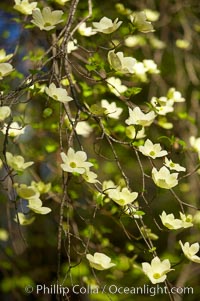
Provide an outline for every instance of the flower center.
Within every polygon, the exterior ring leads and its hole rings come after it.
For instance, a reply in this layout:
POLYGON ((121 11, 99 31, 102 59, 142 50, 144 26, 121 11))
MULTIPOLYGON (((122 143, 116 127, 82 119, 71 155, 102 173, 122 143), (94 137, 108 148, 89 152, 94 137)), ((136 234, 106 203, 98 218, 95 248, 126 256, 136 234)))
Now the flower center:
POLYGON ((162 276, 158 273, 154 273, 153 275, 154 279, 158 279, 162 276))
POLYGON ((71 162, 70 165, 71 168, 75 168, 76 167, 76 163, 75 162, 71 162))
POLYGON ((44 27, 47 27, 53 25, 51 23, 47 22, 44 24, 44 27))
POLYGON ((56 100, 58 100, 58 99, 57 95, 53 94, 53 98, 56 100))
POLYGON ((151 155, 149 156, 155 156, 155 152, 153 151, 152 150, 149 154, 151 155))

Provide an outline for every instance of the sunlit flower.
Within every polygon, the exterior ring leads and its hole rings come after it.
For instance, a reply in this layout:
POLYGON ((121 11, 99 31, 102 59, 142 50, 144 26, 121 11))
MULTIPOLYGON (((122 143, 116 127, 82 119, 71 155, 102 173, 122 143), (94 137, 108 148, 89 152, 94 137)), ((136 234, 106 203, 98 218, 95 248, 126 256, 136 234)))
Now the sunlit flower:
POLYGON ((23 127, 16 122, 12 122, 12 123, 8 125, 9 124, 4 124, 4 126, 2 130, 3 134, 8 134, 8 136, 13 137, 17 137, 23 134, 24 134, 25 130, 25 127, 23 127))
POLYGON ((161 14, 157 11, 156 11, 149 9, 145 9, 144 11, 146 15, 148 20, 154 22, 158 20, 160 15, 161 14))
POLYGON ((193 219, 192 215, 188 214, 190 215, 186 215, 181 212, 180 211, 180 215, 182 223, 182 227, 185 228, 192 227, 193 225, 193 219))
POLYGON ((6 62, 12 58, 13 56, 13 54, 10 54, 6 55, 6 51, 4 49, 0 49, 0 63, 2 63, 6 62))
POLYGON ((24 158, 22 156, 16 155, 18 156, 13 156, 10 152, 6 152, 6 156, 7 164, 14 170, 18 172, 22 172, 23 171, 30 166, 34 164, 34 162, 30 161, 32 162, 26 162, 25 164, 24 158))
POLYGON ((63 103, 69 102, 73 100, 68 94, 66 90, 67 89, 65 89, 58 87, 58 89, 54 83, 51 83, 49 87, 50 88, 46 87, 45 86, 45 91, 47 95, 55 100, 56 100, 63 103))
POLYGON ((0 63, 0 79, 4 79, 2 78, 8 75, 14 70, 11 64, 7 63, 0 63))
POLYGON ((33 181, 31 182, 31 186, 35 188, 40 194, 48 193, 51 189, 51 183, 49 183, 45 184, 45 183, 41 181, 37 182, 33 181))
POLYGON ((32 13, 33 19, 31 22, 41 29, 39 30, 44 30, 49 31, 55 28, 57 24, 58 24, 64 21, 61 19, 63 14, 63 11, 59 10, 51 11, 52 10, 48 7, 44 7, 42 11, 38 8, 35 8, 32 13))
POLYGON ((28 186, 25 184, 17 184, 17 182, 14 186, 16 189, 18 195, 22 198, 28 200, 32 200, 39 199, 40 195, 40 193, 32 186, 28 186))
POLYGON ((28 200, 28 204, 27 207, 31 210, 37 214, 41 214, 43 215, 47 214, 51 212, 51 209, 48 207, 43 207, 42 205, 42 201, 38 198, 33 198, 28 200))
POLYGON ((166 156, 167 155, 167 151, 161 149, 161 145, 158 143, 159 144, 154 144, 150 141, 152 140, 147 139, 144 144, 144 146, 139 146, 139 150, 143 155, 148 156, 154 159, 160 157, 166 156))
POLYGON ((118 21, 118 18, 114 20, 114 22, 110 19, 106 17, 104 17, 98 22, 94 22, 92 23, 95 29, 94 30, 94 31, 99 32, 101 32, 105 34, 109 34, 117 30, 122 23, 122 21, 118 21))
POLYGON ((144 67, 146 68, 147 72, 151 73, 152 74, 156 74, 160 73, 160 72, 157 67, 157 65, 154 61, 149 59, 144 59, 146 60, 143 60, 144 67))
POLYGON ((77 40, 75 39, 70 41, 67 43, 67 52, 68 54, 78 49, 77 42, 77 40))
POLYGON ((140 125, 145 127, 146 126, 150 126, 153 122, 156 116, 156 114, 152 111, 151 111, 148 113, 143 113, 139 107, 135 107, 133 110, 129 108, 129 117, 125 122, 126 124, 131 125, 140 125))
POLYGON ((83 151, 79 151, 75 152, 72 148, 69 148, 67 155, 63 152, 61 152, 61 157, 64 163, 60 165, 64 172, 75 172, 80 174, 84 174, 89 168, 89 167, 93 166, 93 164, 89 162, 85 161, 87 160, 87 154, 83 151))
POLYGON ((110 268, 114 266, 115 266, 115 264, 111 262, 111 258, 106 255, 105 254, 96 252, 94 255, 89 254, 85 255, 89 262, 91 267, 96 269, 99 270, 105 270, 110 268))
POLYGON ((94 32, 92 28, 93 27, 87 27, 85 22, 81 23, 81 24, 78 29, 79 33, 83 36, 87 36, 88 37, 96 34, 98 32, 94 32))
POLYGON ((137 12, 133 13, 130 17, 130 19, 133 24, 138 30, 139 31, 145 33, 153 32, 154 30, 153 26, 152 26, 151 22, 147 21, 147 19, 146 15, 144 11, 140 11, 142 12, 137 12))
POLYGON ((183 252, 186 257, 190 260, 196 263, 200 263, 200 257, 196 255, 199 251, 200 248, 199 243, 196 242, 196 243, 190 245, 189 242, 186 242, 183 246, 183 244, 180 240, 179 242, 180 244, 183 252))
POLYGON ((128 88, 124 85, 122 85, 121 80, 119 78, 111 77, 106 80, 107 81, 108 87, 112 93, 116 95, 116 96, 120 96, 120 94, 125 92, 128 88))
POLYGON ((163 164, 171 170, 174 170, 178 172, 184 171, 183 172, 187 171, 186 170, 186 169, 187 168, 183 167, 177 163, 174 163, 170 158, 169 160, 166 156, 165 159, 165 163, 163 164))
POLYGON ((125 205, 123 209, 123 212, 128 215, 137 219, 139 219, 141 216, 137 214, 138 208, 139 210, 139 205, 137 201, 132 204, 125 205))
POLYGON ((84 121, 79 121, 77 124, 75 130, 76 128, 76 132, 77 134, 82 136, 86 138, 89 137, 93 130, 91 126, 90 126, 88 122, 84 121))
POLYGON ((179 219, 175 219, 174 214, 166 214, 166 213, 164 210, 160 216, 162 222, 164 226, 171 230, 174 230, 182 228, 182 221, 179 219))
POLYGON ((119 119, 119 117, 121 114, 123 110, 122 108, 118 107, 117 107, 115 102, 109 103, 106 99, 102 99, 101 102, 101 106, 106 109, 104 113, 106 115, 110 118, 117 119, 119 119))
POLYGON ((174 89, 173 87, 169 89, 167 94, 167 98, 170 99, 171 99, 175 102, 185 102, 185 98, 183 98, 180 92, 176 90, 175 91, 175 87, 174 89))
POLYGON ((5 120, 6 118, 10 116, 11 112, 11 109, 7 106, 3 106, 1 107, 0 108, 0 122, 5 120))
POLYGON ((171 271, 172 271, 170 261, 167 259, 166 259, 162 261, 157 256, 152 259, 151 264, 150 264, 147 262, 142 263, 142 268, 144 272, 153 284, 155 284, 160 283, 165 281, 167 277, 166 274, 171 271))
POLYGON ((177 185, 178 183, 177 176, 178 178, 178 173, 173 173, 171 174, 169 170, 164 166, 159 170, 158 170, 154 167, 153 166, 152 173, 152 178, 154 182, 158 187, 166 189, 170 189, 177 185))
POLYGON ((151 102, 151 103, 155 109, 157 114, 160 115, 164 116, 169 113, 174 111, 174 106, 173 108, 174 102, 172 99, 168 99, 168 98, 163 96, 159 98, 156 97, 152 97, 151 102))
POLYGON ((134 74, 140 81, 145 82, 147 81, 147 74, 146 76, 147 69, 144 65, 143 62, 136 62, 134 66, 133 67, 134 74))
POLYGON ((86 182, 91 183, 100 183, 97 179, 97 174, 89 170, 86 170, 86 171, 82 176, 86 182))
POLYGON ((116 54, 114 50, 112 50, 108 52, 108 60, 110 65, 114 70, 119 71, 125 73, 134 73, 134 68, 133 68, 137 60, 131 57, 124 57, 124 56, 123 52, 117 52, 116 54))
POLYGON ((17 219, 17 216, 15 216, 14 221, 17 222, 19 221, 20 225, 24 226, 29 225, 33 223, 35 219, 35 216, 33 216, 29 218, 24 214, 20 212, 17 213, 18 217, 17 219))
POLYGON ((31 15, 33 10, 37 7, 37 2, 28 3, 30 2, 27 0, 15 0, 15 2, 14 9, 15 9, 21 13, 27 15, 31 15))
POLYGON ((107 193, 110 199, 111 199, 119 205, 122 206, 124 206, 131 203, 138 197, 138 193, 136 192, 130 192, 128 188, 126 187, 122 188, 118 187, 114 189, 112 188, 107 190, 107 193))

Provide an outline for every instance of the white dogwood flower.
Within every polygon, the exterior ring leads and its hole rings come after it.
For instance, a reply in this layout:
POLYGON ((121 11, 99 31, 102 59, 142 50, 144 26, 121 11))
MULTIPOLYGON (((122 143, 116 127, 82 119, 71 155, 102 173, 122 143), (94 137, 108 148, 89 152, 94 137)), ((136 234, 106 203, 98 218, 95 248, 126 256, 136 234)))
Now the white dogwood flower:
POLYGON ((114 94, 117 96, 120 96, 122 92, 123 94, 128 88, 124 85, 122 85, 121 80, 119 78, 111 77, 106 80, 106 81, 108 85, 109 90, 114 94))
POLYGON ((140 125, 144 127, 146 126, 150 126, 153 122, 156 116, 156 114, 152 111, 151 111, 148 113, 143 113, 139 107, 135 107, 133 110, 129 108, 129 117, 125 122, 126 124, 131 125, 140 125))
POLYGON ((152 173, 152 178, 154 182, 158 187, 166 189, 170 189, 177 185, 178 183, 177 176, 178 178, 178 173, 173 173, 171 174, 169 170, 164 166, 158 170, 154 167, 153 166, 152 173))
POLYGON ((186 170, 186 169, 187 168, 183 167, 177 163, 174 163, 170 158, 169 160, 166 156, 165 159, 165 163, 163 164, 171 170, 174 170, 178 172, 184 171, 183 172, 187 171, 186 170))
POLYGON ((33 19, 31 22, 35 25, 41 29, 39 30, 44 30, 49 31, 55 28, 57 24, 58 24, 64 21, 62 19, 63 12, 62 10, 58 10, 52 11, 51 10, 49 7, 44 7, 42 11, 38 8, 35 8, 32 13, 33 19))
POLYGON ((122 21, 118 21, 118 18, 115 19, 114 22, 110 19, 106 17, 104 17, 98 22, 94 22, 92 23, 94 27, 94 31, 99 32, 101 32, 105 34, 110 34, 118 29, 119 27, 122 23, 122 21))
POLYGON ((0 80, 4 78, 3 77, 7 76, 8 75, 14 70, 12 65, 8 63, 0 63, 0 80))
POLYGON ((66 90, 67 89, 65 89, 58 87, 58 89, 54 83, 52 83, 48 86, 50 87, 45 87, 45 91, 47 95, 57 101, 64 103, 69 102, 73 100, 68 94, 66 90))
POLYGON ((79 151, 75 152, 74 149, 70 148, 69 149, 66 156, 65 152, 61 152, 61 157, 64 163, 61 164, 61 167, 63 171, 72 173, 73 172, 79 173, 80 174, 84 174, 93 164, 89 162, 85 161, 87 160, 87 154, 83 151, 79 151))
POLYGON ((191 214, 186 215, 181 212, 180 211, 180 215, 182 223, 182 227, 185 228, 192 227, 193 225, 193 218, 191 214))
POLYGON ((104 114, 108 116, 109 118, 118 119, 121 114, 123 110, 122 108, 118 107, 117 107, 115 102, 109 103, 106 99, 102 99, 101 102, 101 106, 106 109, 104 112, 104 114))
POLYGON ((87 254, 86 257, 89 262, 91 267, 96 269, 99 270, 105 270, 110 268, 114 266, 115 266, 115 264, 111 262, 111 258, 106 255, 102 253, 97 252, 93 254, 95 255, 87 254))
POLYGON ((24 134, 25 130, 25 127, 23 127, 16 122, 12 122, 12 123, 8 125, 8 124, 5 123, 1 131, 2 131, 5 136, 6 132, 8 135, 8 136, 13 137, 17 137, 23 134, 24 134))
POLYGON ((18 11, 23 14, 27 15, 31 15, 33 10, 37 7, 37 2, 28 3, 30 2, 27 0, 15 0, 15 2, 14 9, 18 11))
POLYGON ((151 74, 156 74, 160 73, 160 72, 157 67, 157 65, 154 61, 149 59, 144 59, 146 60, 143 60, 144 67, 146 68, 147 72, 149 72, 151 74))
POLYGON ((167 93, 167 97, 168 99, 172 99, 173 101, 178 103, 181 102, 185 102, 185 98, 183 98, 180 92, 176 90, 175 91, 175 87, 174 89, 173 87, 169 89, 167 93))
POLYGON ((7 106, 3 106, 1 107, 0 108, 0 122, 4 121, 7 117, 9 117, 11 113, 11 109, 7 106))
POLYGON ((167 151, 161 149, 161 145, 159 143, 157 144, 153 144, 151 140, 147 139, 144 144, 143 146, 139 146, 139 150, 143 155, 148 156, 154 159, 160 157, 166 156, 168 154, 167 151))
POLYGON ((2 63, 6 62, 12 58, 13 56, 13 54, 9 54, 7 55, 5 50, 4 49, 0 49, 0 63, 2 63))
POLYGON ((86 182, 91 183, 100 183, 97 179, 97 174, 89 170, 85 170, 87 171, 83 174, 82 175, 83 178, 86 182))
POLYGON ((132 192, 126 187, 122 188, 122 189, 118 186, 117 188, 113 189, 114 188, 108 189, 107 188, 107 193, 109 198, 111 199, 116 203, 121 206, 124 206, 131 203, 138 197, 138 193, 136 192, 132 192))
POLYGON ((166 274, 171 271, 172 271, 170 261, 167 259, 166 259, 162 261, 157 256, 152 259, 151 264, 150 264, 147 262, 143 262, 142 264, 142 268, 144 272, 153 284, 155 284, 160 283, 165 281, 167 277, 166 274))
POLYGON ((74 40, 70 40, 67 44, 67 53, 69 54, 74 51, 78 49, 77 42, 77 41, 75 38, 74 40))
POLYGON ((22 212, 18 212, 14 219, 14 221, 18 223, 19 220, 19 224, 23 226, 30 225, 35 220, 35 216, 33 216, 29 218, 24 214, 22 212), (18 215, 18 219, 17 217, 18 215))
POLYGON ((199 251, 200 247, 199 243, 196 242, 196 243, 190 245, 189 242, 186 242, 183 246, 183 244, 180 240, 179 243, 181 246, 183 252, 186 257, 190 260, 196 263, 200 263, 200 257, 196 255, 199 251))
POLYGON ((129 73, 133 74, 134 72, 134 66, 136 62, 136 59, 131 57, 124 57, 124 56, 123 52, 117 52, 116 54, 114 50, 112 50, 108 52, 108 60, 110 65, 114 70, 119 71, 125 73, 129 73))
POLYGON ((22 172, 23 171, 30 166, 34 164, 35 163, 31 161, 29 162, 25 162, 23 157, 18 155, 17 156, 13 156, 10 152, 6 152, 6 158, 8 166, 9 166, 14 170, 18 172, 22 172))
POLYGON ((142 12, 134 12, 130 17, 130 19, 134 26, 141 32, 146 33, 153 32, 154 30, 152 25, 151 22, 147 21, 147 17, 144 11, 140 11, 142 12))
POLYGON ((181 229, 183 225, 182 220, 178 219, 175 219, 174 214, 166 214, 166 213, 164 210, 160 216, 162 222, 164 226, 171 230, 181 229))
POLYGON ((88 27, 86 26, 86 22, 83 22, 78 28, 79 33, 83 36, 84 36, 88 37, 96 34, 98 32, 94 32, 92 28, 93 27, 88 27))

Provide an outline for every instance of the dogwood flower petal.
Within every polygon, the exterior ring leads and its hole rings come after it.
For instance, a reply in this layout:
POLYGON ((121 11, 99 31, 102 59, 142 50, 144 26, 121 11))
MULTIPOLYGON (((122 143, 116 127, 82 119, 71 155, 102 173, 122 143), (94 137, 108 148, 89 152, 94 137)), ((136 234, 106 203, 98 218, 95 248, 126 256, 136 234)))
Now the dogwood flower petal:
POLYGON ((118 21, 118 18, 114 20, 114 22, 110 19, 106 17, 104 17, 98 22, 94 22, 92 23, 95 29, 94 30, 94 31, 99 32, 101 32, 105 34, 109 34, 115 31, 119 28, 122 23, 122 21, 118 21))
POLYGON ((23 14, 27 15, 31 15, 33 10, 37 7, 37 2, 28 3, 30 2, 27 0, 15 0, 15 2, 14 9, 22 13, 23 14))
POLYGON ((70 97, 65 89, 58 87, 58 89, 54 83, 51 83, 49 87, 45 87, 45 91, 47 95, 55 100, 60 102, 65 103, 69 102, 73 100, 74 99, 70 97))
POLYGON ((143 113, 139 107, 135 107, 133 110, 129 108, 129 118, 126 120, 125 121, 126 124, 131 125, 140 125, 144 127, 146 126, 150 126, 153 122, 156 116, 156 115, 153 110, 148 113, 143 113))
POLYGON ((11 112, 11 109, 7 106, 3 106, 1 107, 0 108, 0 122, 5 120, 6 118, 10 116, 11 112))
POLYGON ((114 266, 115 266, 115 264, 111 262, 111 258, 106 255, 102 253, 97 252, 93 254, 95 255, 87 254, 86 257, 89 262, 91 267, 96 269, 99 270, 105 270, 110 268, 114 266))
POLYGON ((174 170, 178 172, 182 172, 181 171, 185 172, 187 170, 185 169, 187 168, 183 167, 177 163, 172 162, 172 160, 171 160, 166 157, 165 156, 165 161, 164 165, 170 169, 170 170, 174 170))
POLYGON ((177 185, 178 183, 177 176, 178 178, 178 173, 173 173, 171 174, 169 170, 164 166, 159 170, 158 170, 154 167, 153 166, 152 173, 152 178, 154 182, 158 187, 166 189, 170 189, 177 185))
POLYGON ((200 263, 200 257, 195 254, 199 252, 200 247, 199 243, 196 242, 196 243, 190 245, 189 242, 186 242, 183 246, 183 244, 180 240, 179 243, 181 246, 183 252, 186 257, 190 260, 196 263, 200 263))
POLYGON ((108 116, 109 118, 118 119, 121 114, 123 110, 122 108, 118 107, 117 107, 115 102, 109 103, 106 99, 102 99, 101 102, 101 106, 106 109, 104 112, 104 114, 108 116))

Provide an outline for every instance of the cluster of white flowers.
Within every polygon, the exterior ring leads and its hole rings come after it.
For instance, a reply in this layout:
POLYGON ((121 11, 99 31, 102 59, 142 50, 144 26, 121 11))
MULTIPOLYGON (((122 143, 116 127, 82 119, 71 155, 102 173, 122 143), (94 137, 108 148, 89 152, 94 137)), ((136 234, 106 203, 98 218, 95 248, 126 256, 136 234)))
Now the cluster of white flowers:
POLYGON ((151 102, 152 105, 156 111, 157 114, 159 115, 163 115, 163 116, 169 113, 174 111, 174 104, 177 103, 184 102, 185 100, 182 96, 180 92, 175 90, 175 88, 170 88, 167 93, 167 96, 162 96, 158 98, 156 97, 152 97, 151 102))
POLYGON ((27 207, 35 213, 45 215, 43 214, 47 214, 52 211, 51 210, 50 208, 42 206, 42 202, 40 198, 40 192, 33 186, 28 186, 25 184, 19 184, 15 183, 14 186, 16 190, 19 197, 28 201, 28 203, 27 207))
POLYGON ((174 216, 174 214, 166 214, 166 213, 164 210, 160 216, 162 222, 164 226, 171 230, 176 230, 178 229, 191 227, 193 226, 192 219, 193 221, 192 215, 187 215, 187 216, 181 212, 180 213, 180 219, 176 219, 174 216))

